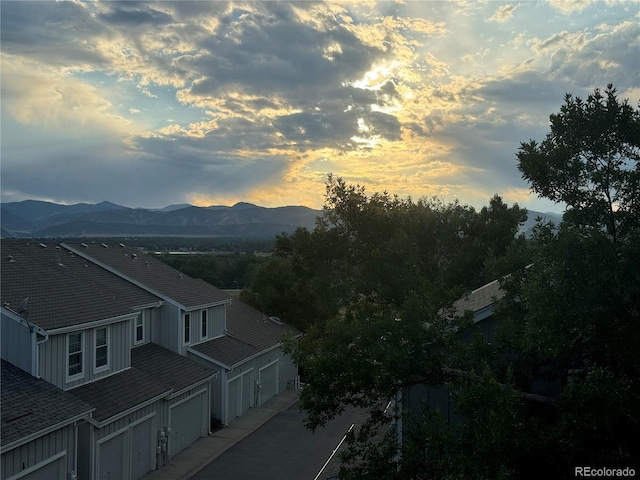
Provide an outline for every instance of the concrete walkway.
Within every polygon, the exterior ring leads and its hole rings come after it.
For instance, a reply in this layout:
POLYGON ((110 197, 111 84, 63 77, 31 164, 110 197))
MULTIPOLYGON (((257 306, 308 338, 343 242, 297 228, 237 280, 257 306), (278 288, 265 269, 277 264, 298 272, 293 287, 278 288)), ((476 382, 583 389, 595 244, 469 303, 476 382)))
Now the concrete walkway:
POLYGON ((232 420, 227 427, 216 431, 210 436, 201 438, 172 458, 171 463, 145 475, 141 480, 187 480, 227 450, 263 425, 269 420, 280 412, 288 409, 298 401, 299 391, 289 389, 270 400, 261 407, 249 409, 243 416, 232 420))

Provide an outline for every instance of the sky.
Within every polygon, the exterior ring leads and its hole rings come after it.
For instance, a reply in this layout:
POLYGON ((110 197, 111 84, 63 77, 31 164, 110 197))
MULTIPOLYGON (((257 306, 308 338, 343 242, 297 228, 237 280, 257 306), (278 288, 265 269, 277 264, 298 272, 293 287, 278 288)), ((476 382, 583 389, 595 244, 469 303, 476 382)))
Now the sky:
POLYGON ((533 210, 561 212, 562 208, 533 194, 517 169, 516 154, 521 142, 543 139, 549 128, 549 115, 558 112, 567 93, 583 97, 611 82, 635 107, 640 99, 640 5, 639 1, 567 0, 504 2, 473 0, 469 1, 251 2, 28 2, 1 1, 1 202, 35 199, 68 204, 108 201, 131 207, 160 208, 170 204, 231 205, 241 200, 265 206, 300 205, 322 208, 327 173, 366 186, 368 192, 385 191, 414 199, 431 196, 480 208, 495 194, 533 210))

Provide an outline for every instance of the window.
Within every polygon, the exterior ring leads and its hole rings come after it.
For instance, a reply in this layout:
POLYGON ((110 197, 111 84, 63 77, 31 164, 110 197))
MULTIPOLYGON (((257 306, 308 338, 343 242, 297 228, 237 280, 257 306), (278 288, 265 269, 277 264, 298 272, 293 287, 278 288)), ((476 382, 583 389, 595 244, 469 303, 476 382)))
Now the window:
POLYGON ((68 364, 68 368, 67 372, 68 380, 72 380, 83 377, 83 336, 82 331, 78 333, 71 333, 67 336, 68 354, 67 360, 68 364))
POLYGON ((96 372, 108 369, 108 357, 109 353, 108 336, 108 327, 96 328, 94 339, 95 344, 94 355, 94 371, 96 372))
POLYGON ((207 336, 207 312, 208 311, 204 310, 201 313, 201 339, 205 339, 207 336))
POLYGON ((135 327, 134 344, 138 344, 143 342, 144 340, 144 322, 142 314, 141 314, 137 317, 136 318, 135 323, 135 327))
POLYGON ((190 314, 186 313, 184 317, 183 334, 183 343, 186 344, 190 343, 190 314))

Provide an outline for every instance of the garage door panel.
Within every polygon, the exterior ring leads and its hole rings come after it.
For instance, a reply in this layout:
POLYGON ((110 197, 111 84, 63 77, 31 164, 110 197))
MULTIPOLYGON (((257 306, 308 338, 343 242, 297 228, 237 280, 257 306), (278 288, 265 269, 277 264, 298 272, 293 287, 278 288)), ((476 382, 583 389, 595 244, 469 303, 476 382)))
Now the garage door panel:
POLYGON ((277 362, 260 370, 260 405, 263 405, 267 401, 277 395, 278 391, 278 364, 277 362))
POLYGON ((239 398, 241 387, 241 378, 237 378, 228 382, 227 408, 228 416, 228 421, 230 421, 241 415, 241 412, 239 404, 239 398))
POLYGON ((201 436, 204 407, 204 394, 198 394, 198 395, 178 405, 171 408, 171 455, 175 455, 201 436))
POLYGON ((100 443, 98 451, 99 455, 99 466, 98 476, 99 480, 115 480, 124 478, 125 444, 126 431, 105 441, 100 443))
POLYGON ((242 414, 248 411, 252 403, 251 398, 252 400, 253 383, 251 374, 245 374, 242 378, 242 414))
POLYGON ((145 475, 146 473, 154 468, 151 448, 152 442, 152 419, 149 419, 139 424, 134 426, 132 430, 132 453, 131 464, 132 480, 137 480, 145 475))

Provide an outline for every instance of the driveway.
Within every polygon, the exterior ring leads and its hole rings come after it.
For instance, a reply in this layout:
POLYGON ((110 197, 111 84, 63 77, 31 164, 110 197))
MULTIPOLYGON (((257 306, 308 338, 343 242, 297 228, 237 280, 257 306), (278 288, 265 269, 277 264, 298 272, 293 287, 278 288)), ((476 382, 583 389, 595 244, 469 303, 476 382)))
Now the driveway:
POLYGON ((317 475, 351 425, 357 422, 358 415, 356 410, 350 410, 323 428, 313 433, 304 427, 304 414, 299 411, 298 403, 278 414, 249 436, 222 454, 191 478, 191 480, 207 480, 211 479, 222 480, 314 480, 317 475))

